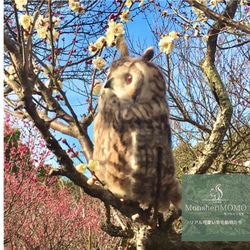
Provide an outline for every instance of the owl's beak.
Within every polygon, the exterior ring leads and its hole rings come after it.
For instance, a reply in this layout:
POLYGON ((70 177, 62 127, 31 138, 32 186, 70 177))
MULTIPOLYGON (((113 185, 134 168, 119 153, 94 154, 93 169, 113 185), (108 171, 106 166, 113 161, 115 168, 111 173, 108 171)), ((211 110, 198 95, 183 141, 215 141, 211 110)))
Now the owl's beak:
POLYGON ((111 78, 105 83, 104 88, 112 88, 112 87, 113 83, 112 85, 113 79, 114 78, 111 78))

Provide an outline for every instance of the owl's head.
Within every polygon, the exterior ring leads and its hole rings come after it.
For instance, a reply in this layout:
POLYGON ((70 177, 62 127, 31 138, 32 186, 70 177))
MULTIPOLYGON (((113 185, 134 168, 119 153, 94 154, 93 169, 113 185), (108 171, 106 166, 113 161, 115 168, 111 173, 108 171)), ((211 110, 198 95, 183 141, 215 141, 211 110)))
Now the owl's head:
POLYGON ((126 45, 124 41, 124 45, 121 44, 120 47, 121 57, 113 62, 110 67, 108 76, 104 85, 104 90, 107 95, 112 94, 116 95, 121 102, 134 103, 142 103, 146 102, 150 100, 154 97, 155 93, 155 81, 158 81, 157 85, 161 86, 161 87, 165 96, 165 83, 162 75, 160 71, 157 66, 150 61, 154 54, 154 50, 152 46, 146 49, 142 56, 138 58, 128 56, 128 50, 121 47, 126 45))

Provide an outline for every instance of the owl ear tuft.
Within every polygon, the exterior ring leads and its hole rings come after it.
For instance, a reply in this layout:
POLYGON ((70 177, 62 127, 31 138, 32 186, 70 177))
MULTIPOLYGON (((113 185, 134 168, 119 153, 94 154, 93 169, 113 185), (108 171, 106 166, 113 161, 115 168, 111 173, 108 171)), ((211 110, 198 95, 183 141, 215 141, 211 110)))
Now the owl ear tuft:
POLYGON ((129 56, 129 51, 127 45, 125 41, 122 41, 120 45, 120 51, 121 57, 129 56))
POLYGON ((141 59, 145 62, 149 61, 153 58, 154 52, 154 48, 152 47, 147 48, 144 52, 144 53, 141 58, 143 58, 141 59))
POLYGON ((120 57, 124 57, 129 56, 129 51, 123 35, 119 35, 116 39, 116 49, 120 51, 120 57))

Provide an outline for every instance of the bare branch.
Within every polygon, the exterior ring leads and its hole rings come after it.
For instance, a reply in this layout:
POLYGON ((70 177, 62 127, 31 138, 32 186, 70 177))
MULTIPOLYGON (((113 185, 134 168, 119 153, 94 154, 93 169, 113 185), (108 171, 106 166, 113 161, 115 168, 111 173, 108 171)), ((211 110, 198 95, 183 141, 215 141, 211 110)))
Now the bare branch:
MULTIPOLYGON (((235 28, 244 32, 248 34, 250 34, 250 29, 249 27, 238 22, 233 21, 231 17, 224 15, 219 14, 211 10, 206 6, 194 0, 183 0, 186 2, 190 4, 191 6, 196 8, 204 12, 205 15, 209 18, 222 24, 226 25, 230 27, 235 28)), ((238 4, 237 1, 232 0, 234 1, 236 5, 238 4)), ((228 8, 227 6, 227 10, 228 12, 228 8)))

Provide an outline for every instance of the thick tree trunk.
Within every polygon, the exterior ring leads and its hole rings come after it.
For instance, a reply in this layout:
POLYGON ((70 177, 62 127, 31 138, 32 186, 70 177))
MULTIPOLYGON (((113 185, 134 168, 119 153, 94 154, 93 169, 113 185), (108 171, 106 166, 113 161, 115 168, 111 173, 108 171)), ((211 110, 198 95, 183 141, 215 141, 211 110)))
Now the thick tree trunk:
POLYGON ((231 118, 233 109, 229 99, 228 94, 224 86, 218 73, 216 68, 213 63, 206 58, 200 62, 200 66, 208 82, 210 89, 214 96, 220 108, 209 139, 202 154, 198 159, 195 166, 189 173, 192 174, 196 173, 199 174, 205 173, 209 169, 212 164, 214 159, 217 157, 219 148, 222 142, 229 125, 231 118))
POLYGON ((195 165, 188 174, 201 174, 206 173, 211 166, 215 158, 217 157, 219 148, 223 140, 230 123, 231 118, 233 110, 228 94, 217 70, 214 64, 216 51, 217 41, 218 35, 220 32, 221 28, 225 26, 225 23, 223 23, 224 18, 232 20, 235 14, 237 6, 237 1, 231 0, 228 4, 226 9, 221 15, 221 20, 215 21, 208 33, 209 37, 207 44, 207 49, 204 60, 203 58, 200 63, 200 67, 208 83, 210 90, 214 97, 220 109, 218 113, 216 121, 213 126, 211 134, 202 154, 197 160, 195 165))

